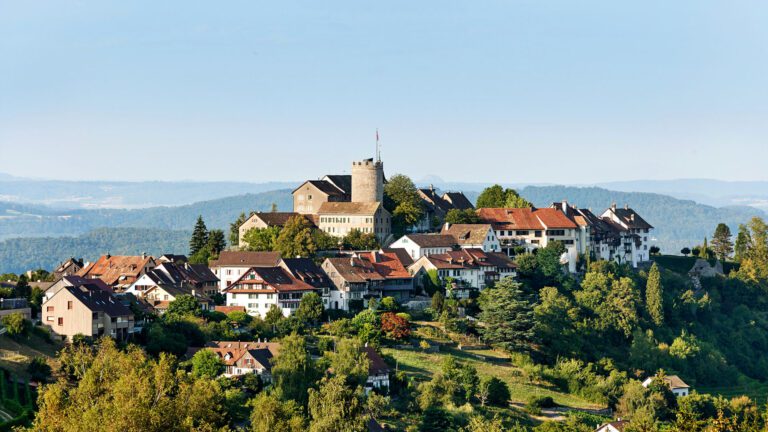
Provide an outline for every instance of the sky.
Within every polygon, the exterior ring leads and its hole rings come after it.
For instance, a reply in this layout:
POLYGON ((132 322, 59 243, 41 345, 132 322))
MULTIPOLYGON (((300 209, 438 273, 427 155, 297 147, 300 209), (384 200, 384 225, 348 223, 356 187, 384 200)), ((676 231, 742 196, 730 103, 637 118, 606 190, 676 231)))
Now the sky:
POLYGON ((351 161, 374 156, 377 127, 386 174, 404 173, 416 180, 432 175, 451 181, 567 184, 639 179, 712 178, 727 180, 768 180, 768 2, 690 0, 629 2, 605 1, 456 1, 452 0, 322 1, 11 1, 0 0, 0 172, 26 177, 89 180, 179 180, 290 181, 349 171, 351 161))

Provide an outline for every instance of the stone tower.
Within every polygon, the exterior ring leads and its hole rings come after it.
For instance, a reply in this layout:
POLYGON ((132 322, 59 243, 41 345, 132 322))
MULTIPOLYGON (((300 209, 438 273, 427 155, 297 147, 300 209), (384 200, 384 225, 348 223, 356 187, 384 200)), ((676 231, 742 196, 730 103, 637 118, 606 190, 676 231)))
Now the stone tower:
POLYGON ((374 161, 372 158, 353 162, 351 174, 352 181, 351 202, 383 202, 384 177, 383 168, 383 163, 379 160, 374 161))

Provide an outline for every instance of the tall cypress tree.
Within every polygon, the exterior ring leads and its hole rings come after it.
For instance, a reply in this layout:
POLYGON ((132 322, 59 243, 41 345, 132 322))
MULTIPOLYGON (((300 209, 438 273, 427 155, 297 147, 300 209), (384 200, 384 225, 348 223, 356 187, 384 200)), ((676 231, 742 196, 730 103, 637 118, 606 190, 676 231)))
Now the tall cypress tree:
POLYGON ((663 288, 661 282, 660 272, 656 263, 654 263, 649 271, 646 288, 646 305, 647 311, 652 320, 657 326, 661 326, 664 320, 663 299, 663 288))
POLYGON ((201 215, 197 219, 190 241, 190 255, 194 255, 200 250, 205 247, 208 241, 208 231, 203 219, 201 215))
POLYGON ((704 242, 702 246, 699 251, 699 258, 706 259, 710 258, 709 257, 708 250, 709 252, 707 236, 706 238, 705 236, 704 241, 704 242))

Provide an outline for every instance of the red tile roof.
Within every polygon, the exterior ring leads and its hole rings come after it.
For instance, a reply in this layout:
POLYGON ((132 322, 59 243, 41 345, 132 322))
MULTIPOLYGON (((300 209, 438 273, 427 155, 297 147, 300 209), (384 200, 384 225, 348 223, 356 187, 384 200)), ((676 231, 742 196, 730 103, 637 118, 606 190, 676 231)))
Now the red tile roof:
POLYGON ((218 259, 210 262, 210 267, 223 266, 246 267, 272 267, 277 266, 280 260, 280 254, 276 252, 234 251, 222 251, 218 259))
POLYGON ((572 229, 577 228, 576 224, 557 209, 551 208, 534 209, 528 208, 482 208, 477 211, 479 216, 482 221, 493 225, 494 229, 499 230, 533 230, 556 229, 572 229))
POLYGON ((76 275, 88 278, 99 278, 109 285, 129 285, 136 281, 141 275, 146 266, 154 267, 155 262, 152 256, 118 256, 104 255, 94 262, 79 271, 76 275))
POLYGON ((313 286, 295 277, 282 267, 253 267, 247 271, 238 279, 225 289, 225 292, 232 293, 254 292, 269 293, 271 292, 276 293, 292 291, 310 291, 316 289, 313 286), (263 284, 265 288, 253 290, 248 290, 247 285, 263 284), (250 279, 251 275, 253 275, 254 279, 250 279))

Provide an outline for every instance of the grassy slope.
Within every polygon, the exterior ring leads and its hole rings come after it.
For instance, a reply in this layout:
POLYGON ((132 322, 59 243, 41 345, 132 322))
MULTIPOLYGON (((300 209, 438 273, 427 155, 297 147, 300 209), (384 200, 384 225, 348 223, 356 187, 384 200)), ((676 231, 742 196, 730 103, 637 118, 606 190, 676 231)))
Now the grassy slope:
POLYGON ((18 342, 6 335, 0 336, 0 367, 4 368, 20 378, 27 379, 29 376, 26 369, 32 358, 37 357, 42 357, 46 358, 49 364, 55 371, 57 366, 55 358, 56 352, 61 348, 60 344, 55 342, 49 343, 38 337, 33 335, 28 338, 18 342))

